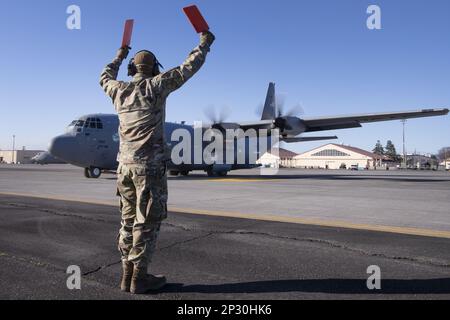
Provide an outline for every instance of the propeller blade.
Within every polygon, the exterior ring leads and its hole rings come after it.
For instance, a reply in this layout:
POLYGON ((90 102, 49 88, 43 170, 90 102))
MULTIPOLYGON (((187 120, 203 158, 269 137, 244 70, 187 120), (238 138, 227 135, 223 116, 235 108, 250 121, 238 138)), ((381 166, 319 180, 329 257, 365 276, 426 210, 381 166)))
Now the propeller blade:
POLYGON ((282 117, 284 115, 284 111, 286 96, 285 94, 280 94, 276 95, 276 103, 277 113, 278 117, 282 117))
POLYGON ((213 105, 209 105, 203 109, 204 114, 209 121, 209 122, 214 123, 216 122, 216 111, 213 105))
POLYGON ((219 119, 218 117, 219 123, 225 122, 229 117, 231 113, 231 108, 227 106, 223 106, 219 111, 219 119))
POLYGON ((301 104, 299 102, 298 104, 292 107, 285 115, 288 116, 295 116, 304 115, 304 110, 301 104))
POLYGON ((224 122, 229 116, 231 112, 231 110, 228 106, 222 107, 218 112, 217 110, 213 105, 209 105, 203 110, 206 117, 212 124, 216 124, 224 122))

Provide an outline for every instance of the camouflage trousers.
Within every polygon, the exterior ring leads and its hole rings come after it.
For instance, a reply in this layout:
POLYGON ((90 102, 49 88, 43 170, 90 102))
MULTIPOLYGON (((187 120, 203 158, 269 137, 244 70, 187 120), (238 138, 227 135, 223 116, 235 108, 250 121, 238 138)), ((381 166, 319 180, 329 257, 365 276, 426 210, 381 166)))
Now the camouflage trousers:
POLYGON ((156 242, 162 221, 167 218, 167 197, 168 199, 166 168, 165 164, 151 165, 129 164, 120 164, 117 171, 117 190, 120 197, 121 225, 118 247, 124 261, 128 261, 132 262, 137 266, 144 268, 150 263, 156 246, 156 242))

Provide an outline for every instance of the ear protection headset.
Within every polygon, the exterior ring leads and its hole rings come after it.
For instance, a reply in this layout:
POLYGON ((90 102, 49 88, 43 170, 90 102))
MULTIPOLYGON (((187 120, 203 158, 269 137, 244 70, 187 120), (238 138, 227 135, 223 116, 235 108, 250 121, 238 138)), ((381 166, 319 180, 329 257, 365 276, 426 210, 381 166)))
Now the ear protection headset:
MULTIPOLYGON (((154 57, 154 62, 152 72, 152 76, 156 76, 156 75, 160 74, 160 68, 164 68, 163 67, 157 59, 155 55, 150 51, 146 50, 141 50, 135 54, 135 57, 138 53, 142 52, 146 52, 150 54, 154 57)), ((134 60, 134 58, 131 58, 128 65, 128 76, 133 76, 138 72, 134 60)))

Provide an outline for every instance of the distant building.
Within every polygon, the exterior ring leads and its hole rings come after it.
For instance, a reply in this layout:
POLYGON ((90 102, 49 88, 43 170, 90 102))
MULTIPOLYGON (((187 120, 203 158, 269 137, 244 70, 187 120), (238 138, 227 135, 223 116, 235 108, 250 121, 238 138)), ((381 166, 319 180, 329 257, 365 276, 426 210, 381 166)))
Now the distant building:
POLYGON ((0 150, 0 163, 15 164, 31 164, 32 162, 32 158, 34 157, 41 152, 44 152, 41 150, 14 150, 16 151, 8 150, 0 150))
POLYGON ((383 166, 383 161, 388 160, 387 156, 382 156, 362 149, 350 146, 335 144, 327 144, 322 146, 298 155, 294 157, 295 166, 301 168, 341 169, 373 169, 383 166))
POLYGON ((294 157, 298 154, 287 149, 279 148, 273 148, 272 150, 267 152, 258 159, 257 164, 260 164, 265 167, 270 167, 274 168, 287 167, 287 168, 296 166, 295 165, 294 157))
POLYGON ((437 165, 437 159, 433 158, 431 154, 424 154, 415 153, 411 154, 407 154, 406 157, 407 168, 424 169, 428 169, 434 167, 434 169, 437 165))
POLYGON ((440 165, 441 166, 447 170, 450 170, 450 158, 448 158, 448 159, 441 162, 440 165))

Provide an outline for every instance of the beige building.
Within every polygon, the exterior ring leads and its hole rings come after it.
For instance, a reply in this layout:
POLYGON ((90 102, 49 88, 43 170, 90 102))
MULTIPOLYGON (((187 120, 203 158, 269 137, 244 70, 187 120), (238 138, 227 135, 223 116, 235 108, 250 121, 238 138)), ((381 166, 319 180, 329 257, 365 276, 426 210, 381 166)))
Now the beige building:
POLYGON ((274 148, 270 151, 261 156, 256 163, 261 165, 265 167, 278 168, 282 167, 286 167, 290 168, 295 166, 294 158, 297 154, 289 150, 281 148, 274 148))
POLYGON ((448 158, 448 159, 441 162, 440 165, 440 166, 445 167, 446 170, 450 170, 450 158, 448 158))
POLYGON ((17 150, 13 151, 9 150, 0 150, 0 163, 4 163, 11 164, 15 163, 20 164, 28 164, 32 163, 31 158, 32 158, 39 153, 43 151, 39 150, 17 150))
POLYGON ((295 167, 302 168, 343 169, 373 169, 376 167, 380 167, 383 165, 382 161, 385 160, 385 157, 354 147, 344 145, 332 144, 328 144, 298 155, 294 157, 295 167))

